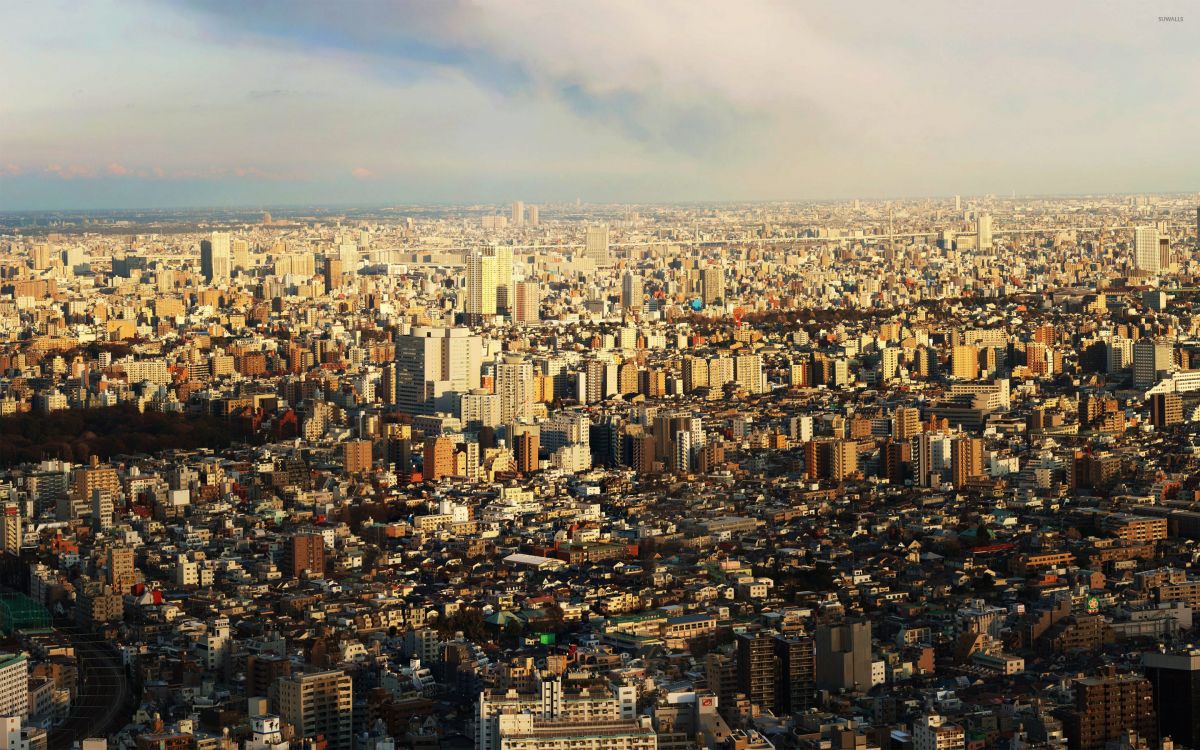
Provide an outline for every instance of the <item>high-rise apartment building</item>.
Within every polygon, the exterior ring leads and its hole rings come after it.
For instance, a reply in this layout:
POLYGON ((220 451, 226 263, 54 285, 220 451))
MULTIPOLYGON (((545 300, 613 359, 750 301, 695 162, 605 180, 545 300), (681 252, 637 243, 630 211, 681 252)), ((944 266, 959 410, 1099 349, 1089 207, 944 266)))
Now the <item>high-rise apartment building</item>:
POLYGON ((343 443, 343 466, 346 474, 357 474, 369 472, 373 466, 372 453, 373 445, 371 440, 352 440, 343 443))
POLYGON ((766 710, 772 711, 776 709, 776 687, 774 642, 771 634, 761 633, 745 633, 737 635, 737 667, 738 689, 754 704, 766 710))
POLYGON ((1112 671, 1104 675, 1076 680, 1074 687, 1075 696, 1074 707, 1065 723, 1070 750, 1102 750, 1109 741, 1117 739, 1127 730, 1132 730, 1152 745, 1158 740, 1158 726, 1150 680, 1143 676, 1129 673, 1119 674, 1112 671))
POLYGON ((514 455, 518 471, 524 474, 531 474, 539 469, 540 434, 536 429, 526 428, 520 428, 513 437, 514 455))
POLYGON ((15 503, 7 503, 3 508, 2 515, 0 515, 0 536, 3 540, 3 546, 4 552, 16 556, 20 555, 20 549, 23 537, 23 520, 20 513, 19 506, 15 503))
POLYGON ((486 252, 475 252, 469 256, 467 266, 467 295, 465 309, 469 321, 476 323, 496 315, 497 311, 497 259, 494 254, 486 252))
POLYGON ((776 687, 776 699, 777 713, 783 714, 806 711, 815 705, 815 655, 813 638, 806 636, 789 636, 779 635, 774 638, 773 642, 778 672, 776 687))
POLYGON ((523 360, 522 356, 515 354, 507 354, 501 362, 497 363, 495 374, 495 391, 500 400, 500 416, 502 424, 509 424, 519 420, 528 420, 532 418, 532 408, 535 402, 534 393, 535 375, 532 363, 523 360))
POLYGON ((285 572, 292 577, 299 578, 306 574, 310 577, 319 578, 324 576, 325 570, 325 544, 323 535, 316 533, 297 533, 288 538, 287 546, 285 550, 286 568, 285 572))
POLYGON ((978 379, 980 373, 978 348, 972 345, 959 345, 951 347, 951 373, 954 378, 962 380, 973 380, 978 379))
POLYGON ((519 200, 512 202, 512 210, 511 221, 513 226, 523 226, 525 223, 525 206, 523 202, 519 200))
POLYGON ((702 302, 706 305, 710 305, 724 299, 725 291, 725 282, 723 269, 717 266, 708 266, 701 271, 700 282, 700 290, 702 302))
POLYGON ((540 322, 540 286, 535 282, 523 281, 515 283, 515 298, 512 315, 513 323, 520 325, 532 325, 540 322))
POLYGON ((340 669, 320 672, 287 676, 279 679, 276 685, 279 717, 285 722, 293 726, 298 736, 307 739, 323 736, 327 743, 328 750, 353 750, 353 691, 351 678, 340 669))
POLYGON ((444 436, 426 437, 423 452, 423 478, 428 481, 435 481, 455 474, 454 444, 452 438, 444 436))
POLYGON ((343 262, 340 257, 326 256, 323 263, 323 275, 326 295, 331 294, 333 290, 340 288, 344 282, 343 267, 343 262))
POLYGON ((955 438, 951 446, 952 458, 951 468, 953 485, 958 488, 964 487, 970 479, 981 476, 983 472, 983 439, 966 436, 955 438))

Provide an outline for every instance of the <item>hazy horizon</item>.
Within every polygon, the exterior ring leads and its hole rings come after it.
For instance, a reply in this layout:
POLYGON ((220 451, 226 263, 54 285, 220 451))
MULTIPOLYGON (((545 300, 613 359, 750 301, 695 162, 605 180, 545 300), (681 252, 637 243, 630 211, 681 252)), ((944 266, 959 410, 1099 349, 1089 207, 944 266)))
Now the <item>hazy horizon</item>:
POLYGON ((164 209, 210 207, 507 203, 696 203, 898 199, 956 195, 1081 195, 1195 192, 1199 108, 1186 81, 1199 79, 1194 24, 1159 19, 1180 15, 1185 4, 1151 8, 1135 3, 1018 3, 1001 6, 870 2, 853 5, 691 2, 362 4, 193 2, 131 2, 0 6, 0 22, 8 33, 0 57, 7 73, 0 83, 0 211, 164 209))

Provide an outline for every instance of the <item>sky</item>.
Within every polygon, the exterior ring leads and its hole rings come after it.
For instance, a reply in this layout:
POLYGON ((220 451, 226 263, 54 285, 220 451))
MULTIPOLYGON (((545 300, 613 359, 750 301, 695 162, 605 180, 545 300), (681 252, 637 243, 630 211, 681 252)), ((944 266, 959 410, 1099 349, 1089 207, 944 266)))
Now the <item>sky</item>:
POLYGON ((1075 194, 1200 191, 1200 4, 1195 0, 976 1, 814 0, 483 0, 479 1, 133 0, 0 0, 0 210, 434 203, 587 201, 607 203, 876 198, 989 194, 1075 194))

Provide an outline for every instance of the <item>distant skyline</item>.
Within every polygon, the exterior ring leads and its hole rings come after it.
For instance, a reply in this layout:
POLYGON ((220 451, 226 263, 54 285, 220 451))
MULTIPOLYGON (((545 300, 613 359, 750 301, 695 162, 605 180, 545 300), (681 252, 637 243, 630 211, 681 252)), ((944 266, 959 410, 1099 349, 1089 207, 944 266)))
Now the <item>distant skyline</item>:
POLYGON ((0 211, 199 206, 508 202, 644 202, 874 198, 929 195, 1190 192, 1200 189, 1200 107, 1192 83, 1200 78, 1195 3, 1077 2, 983 4, 942 2, 513 2, 125 2, 0 3, 0 211))

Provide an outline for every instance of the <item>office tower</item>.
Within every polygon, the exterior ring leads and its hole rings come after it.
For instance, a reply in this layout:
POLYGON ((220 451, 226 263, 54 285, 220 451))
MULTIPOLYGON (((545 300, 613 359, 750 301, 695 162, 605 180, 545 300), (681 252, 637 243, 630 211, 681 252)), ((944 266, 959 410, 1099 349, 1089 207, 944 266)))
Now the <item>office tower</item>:
POLYGON ((523 226, 525 222, 525 207, 523 202, 519 200, 512 202, 512 216, 511 221, 514 226, 523 226))
POLYGON ((539 209, 537 205, 531 205, 526 206, 527 216, 527 222, 529 226, 539 226, 539 209))
POLYGON ((539 462, 540 438, 537 429, 522 428, 515 435, 513 440, 515 457, 518 471, 524 474, 531 474, 539 469, 539 462))
POLYGON ((776 707, 776 685, 774 640, 771 634, 761 633, 742 633, 737 636, 737 669, 738 689, 754 704, 766 710, 774 711, 776 707))
POLYGON ((632 309, 640 311, 644 302, 643 295, 643 286, 641 278, 631 272, 627 271, 623 276, 622 283, 621 303, 622 309, 627 310, 632 309))
POLYGON ((532 325, 540 322, 540 286, 535 282, 523 281, 515 284, 515 300, 512 318, 514 323, 521 325, 532 325))
POLYGON ((231 239, 229 233, 223 232, 213 232, 210 239, 201 241, 201 272, 208 283, 212 284, 228 280, 231 273, 231 239))
POLYGON ((465 308, 469 322, 477 324, 487 318, 495 316, 497 311, 497 257, 492 253, 476 252, 471 254, 468 260, 467 277, 467 296, 465 308))
POLYGON ((869 621, 857 621, 836 625, 822 625, 817 628, 815 641, 816 685, 819 690, 867 690, 872 686, 871 673, 872 656, 871 643, 871 625, 869 621))
POLYGON ((4 505, 3 514, 0 518, 0 535, 3 539, 4 552, 19 557, 21 544, 23 539, 23 520, 20 513, 19 506, 15 503, 8 503, 4 505))
POLYGON ((1118 739, 1127 730, 1133 730, 1153 747, 1158 739, 1158 726, 1150 679, 1130 673, 1118 674, 1110 670, 1106 675, 1076 680, 1074 684, 1074 706, 1065 723, 1070 750, 1102 750, 1110 740, 1118 739))
POLYGON ((1176 652, 1164 653, 1153 651, 1142 654, 1143 670, 1152 692, 1154 709, 1158 718, 1159 736, 1170 737, 1180 747, 1196 747, 1200 739, 1200 651, 1188 649, 1176 652))
POLYGON ((353 750, 353 693, 351 677, 339 669, 280 678, 276 685, 279 716, 285 722, 293 726, 298 736, 307 739, 324 736, 328 750, 353 750))
POLYGON ((983 475, 983 439, 963 436, 954 440, 952 444, 952 480, 956 488, 963 488, 969 479, 983 475))
POLYGON ((723 300, 725 292, 724 285, 724 270, 718 266, 705 267, 701 272, 701 298, 704 305, 711 305, 723 300))
POLYGON ((313 578, 323 578, 325 571, 325 544, 323 535, 316 533, 297 533, 289 537, 285 551, 286 568, 284 572, 295 578, 300 578, 306 574, 313 578))
POLYGON ((1140 226, 1135 228, 1134 243, 1134 258, 1137 269, 1152 274, 1157 274, 1162 270, 1159 247, 1159 234, 1156 226, 1140 226))
POLYGON ((448 436, 438 436, 436 437, 427 437, 424 444, 422 478, 427 481, 437 481, 445 477, 453 476, 455 472, 454 441, 448 436))
POLYGON ((464 328, 415 327, 411 333, 396 338, 397 402, 402 411, 412 414, 429 414, 437 411, 454 412, 457 396, 480 387, 481 381, 480 374, 482 351, 482 339, 464 328))
POLYGON ((369 472, 373 466, 372 453, 373 443, 369 440, 353 440, 343 443, 343 462, 345 474, 356 474, 369 472))
POLYGON ((977 234, 978 246, 980 250, 989 250, 992 246, 992 216, 986 212, 978 216, 977 221, 977 234))
POLYGON ((1161 378, 1163 374, 1173 369, 1174 359, 1174 350, 1172 345, 1165 340, 1143 337, 1133 344, 1133 385, 1137 388, 1148 388, 1152 386, 1161 378))
POLYGON ((610 260, 609 251, 609 227, 605 224, 587 227, 585 235, 585 256, 600 264, 606 263, 610 260))
POLYGON ((534 371, 532 363, 524 361, 519 354, 506 354, 503 360, 496 365, 495 374, 495 391, 500 399, 500 419, 503 424, 510 424, 516 421, 532 419, 532 411, 534 403, 534 371))
POLYGON ((806 636, 786 636, 780 635, 773 639, 774 651, 778 666, 778 677, 776 691, 777 713, 783 714, 806 711, 815 704, 815 656, 813 638, 806 636))
POLYGON ((1156 428, 1161 429, 1183 422, 1182 397, 1177 393, 1159 393, 1151 396, 1150 403, 1150 416, 1151 422, 1156 428))
POLYGON ((978 347, 958 345, 951 348, 951 373, 954 378, 964 380, 975 380, 980 376, 978 347))
POLYGON ((965 733, 961 726, 946 721, 945 717, 935 714, 923 716, 914 722, 914 726, 912 734, 912 744, 913 750, 963 750, 965 746, 965 733))
POLYGON ((24 654, 0 653, 0 716, 23 717, 28 716, 29 712, 28 688, 29 678, 28 660, 24 654))
POLYGON ((339 289, 342 285, 344 281, 343 272, 343 261, 338 257, 327 256, 324 258, 323 273, 325 285, 325 294, 329 294, 335 289, 339 289))

